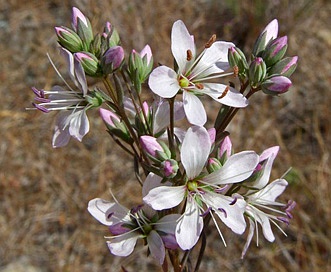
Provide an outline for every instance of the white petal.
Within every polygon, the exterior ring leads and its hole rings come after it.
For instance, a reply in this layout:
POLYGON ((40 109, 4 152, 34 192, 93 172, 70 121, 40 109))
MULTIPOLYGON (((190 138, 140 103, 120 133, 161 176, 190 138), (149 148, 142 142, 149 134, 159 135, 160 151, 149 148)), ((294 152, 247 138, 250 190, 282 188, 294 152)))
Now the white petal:
POLYGON ((245 107, 248 105, 248 101, 240 92, 233 88, 222 84, 211 83, 207 83, 203 85, 205 88, 203 91, 212 98, 216 101, 222 104, 229 106, 240 108, 245 107), (225 91, 226 88, 228 88, 228 91, 225 91), (210 89, 208 90, 210 91, 206 90, 205 89, 210 89))
POLYGON ((175 229, 177 224, 177 220, 181 217, 180 216, 179 214, 171 214, 163 217, 159 220, 155 226, 155 228, 157 231, 161 231, 167 234, 175 234, 175 229))
POLYGON ((160 66, 153 70, 149 77, 149 79, 148 83, 151 90, 156 94, 164 98, 170 98, 176 95, 180 88, 177 78, 177 76, 176 72, 168 67, 164 66, 160 66))
POLYGON ((161 183, 162 179, 161 177, 153 173, 149 173, 145 180, 143 184, 142 192, 142 196, 145 197, 151 189, 161 186, 167 185, 169 184, 163 184, 161 183))
POLYGON ((88 89, 86 79, 85 72, 80 62, 75 58, 74 57, 74 61, 75 75, 77 79, 78 83, 76 86, 82 91, 84 97, 87 93, 88 89))
POLYGON ((59 113, 55 126, 54 133, 52 141, 52 146, 55 148, 62 147, 68 144, 68 143, 70 139, 69 128, 66 124, 67 124, 67 119, 70 114, 70 112, 62 112, 60 113, 59 113))
POLYGON ((273 162, 276 157, 279 150, 279 146, 275 146, 267 149, 260 155, 260 162, 266 160, 267 160, 264 164, 263 169, 263 173, 260 178, 259 178, 251 184, 251 187, 254 187, 260 189, 264 187, 269 181, 270 175, 272 168, 273 162))
POLYGON ((254 221, 250 218, 248 218, 249 222, 249 230, 248 232, 247 239, 242 252, 241 257, 243 259, 247 251, 253 237, 255 229, 255 225, 254 221))
POLYGON ((229 68, 228 59, 228 48, 236 46, 232 43, 228 42, 223 42, 219 41, 212 44, 211 48, 206 49, 197 66, 192 70, 192 75, 199 74, 198 78, 202 78, 209 75, 217 73, 221 73, 225 71, 225 70, 229 68))
POLYGON ((129 212, 130 212, 128 209, 118 203, 110 202, 100 198, 96 198, 88 202, 88 210, 91 215, 102 224, 109 226, 116 224, 125 222, 130 220, 129 212))
POLYGON ((110 223, 111 222, 107 221, 106 214, 107 211, 117 203, 115 203, 109 202, 99 198, 95 198, 97 199, 90 200, 88 204, 88 210, 91 215, 101 223, 105 225, 110 225, 110 223))
POLYGON ((62 47, 60 47, 60 52, 62 56, 66 59, 68 70, 69 75, 71 79, 75 84, 77 86, 78 83, 75 76, 74 71, 74 58, 71 52, 66 49, 62 47))
POLYGON ((190 180, 198 176, 201 172, 206 162, 210 152, 211 147, 211 143, 209 135, 207 131, 204 127, 192 126, 194 127, 189 128, 186 134, 182 144, 181 151, 181 160, 184 167, 187 175, 190 180))
POLYGON ((195 54, 195 46, 193 37, 190 35, 184 23, 180 20, 177 20, 173 25, 171 35, 171 47, 172 53, 178 65, 179 71, 182 72, 186 72, 186 68, 187 68, 194 62, 195 54), (187 50, 191 50, 193 57, 191 61, 187 61, 187 50))
POLYGON ((147 237, 147 243, 151 254, 157 261, 158 259, 159 264, 162 265, 164 261, 165 255, 165 249, 164 244, 159 234, 154 230, 152 230, 147 237))
POLYGON ((183 101, 185 113, 188 120, 191 124, 199 126, 203 126, 206 122, 207 120, 207 116, 204 107, 202 103, 198 97, 192 93, 185 91, 184 90, 183 97, 183 101))
POLYGON ((213 184, 228 184, 240 182, 248 178, 253 172, 259 161, 259 156, 253 151, 245 151, 238 153, 231 156, 229 158, 221 169, 218 170, 203 178, 203 181, 213 184))
POLYGON ((158 210, 162 210, 166 209, 171 208, 178 205, 183 199, 186 191, 186 187, 184 186, 176 186, 172 187, 168 186, 160 186, 149 191, 149 192, 143 199, 144 202, 152 207, 153 209, 158 210))
POLYGON ((242 234, 245 230, 246 224, 244 217, 245 208, 247 203, 242 199, 237 199, 235 203, 231 205, 229 204, 235 200, 231 197, 209 192, 204 195, 204 200, 207 205, 213 208, 218 216, 223 222, 226 225, 234 232, 238 234, 242 234))
POLYGON ((85 109, 73 113, 69 116, 70 120, 69 131, 70 135, 80 141, 82 141, 82 138, 88 133, 89 129, 89 122, 86 113, 85 109))
POLYGON ((264 237, 270 242, 272 242, 276 239, 275 238, 272 231, 271 226, 269 219, 269 217, 263 212, 259 210, 255 209, 254 210, 254 218, 261 224, 263 232, 264 237))
POLYGON ((107 244, 109 249, 111 253, 117 256, 121 256, 124 257, 129 255, 133 252, 137 239, 141 237, 142 236, 134 232, 129 232, 127 233, 111 239, 111 241, 107 241, 107 244))
POLYGON ((254 194, 253 194, 249 197, 250 201, 254 201, 255 200, 259 202, 260 203, 267 203, 274 202, 278 196, 282 194, 286 188, 288 184, 286 180, 284 179, 278 179, 269 184, 261 190, 254 194))
POLYGON ((195 201, 191 198, 187 198, 186 208, 184 214, 182 218, 178 223, 176 229, 176 239, 180 247, 184 250, 188 250, 192 248, 197 242, 200 236, 201 232, 203 228, 203 219, 200 215, 199 207, 195 201))

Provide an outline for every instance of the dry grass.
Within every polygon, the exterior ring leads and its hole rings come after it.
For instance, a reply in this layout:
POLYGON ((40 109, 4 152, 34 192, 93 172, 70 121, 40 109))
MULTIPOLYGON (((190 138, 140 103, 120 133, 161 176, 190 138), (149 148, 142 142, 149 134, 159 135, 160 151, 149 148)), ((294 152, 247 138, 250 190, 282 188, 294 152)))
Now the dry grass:
POLYGON ((291 183, 284 196, 299 202, 286 238, 277 231, 277 243, 262 242, 259 248, 252 244, 245 260, 240 261, 240 253, 245 238, 235 236, 224 229, 229 246, 224 248, 215 230, 211 229, 208 247, 201 271, 331 271, 331 187, 330 183, 331 111, 330 87, 331 83, 331 34, 329 28, 331 24, 331 4, 328 0, 302 1, 218 1, 214 0, 182 1, 162 1, 158 0, 134 1, 109 0, 89 1, 38 1, 0 0, 0 64, 1 96, 3 100, 0 112, 0 270, 10 263, 24 262, 30 264, 42 271, 119 271, 121 265, 125 265, 130 271, 158 271, 152 259, 145 257, 146 251, 140 244, 136 253, 126 259, 116 258, 108 254, 103 236, 107 232, 86 211, 87 202, 95 196, 109 198, 108 187, 112 188, 118 198, 128 204, 138 203, 140 193, 131 174, 132 164, 114 145, 107 135, 96 113, 92 113, 92 130, 82 144, 72 141, 67 148, 54 150, 50 146, 54 116, 25 111, 33 97, 29 87, 34 86, 46 89, 60 81, 47 61, 46 52, 57 58, 56 43, 53 26, 70 24, 70 7, 75 5, 82 9, 92 20, 93 25, 101 29, 108 18, 119 30, 126 49, 130 51, 133 45, 140 50, 146 42, 152 46, 155 59, 162 63, 171 64, 169 34, 173 21, 182 18, 202 45, 214 32, 223 40, 234 40, 240 47, 248 49, 261 28, 274 17, 279 18, 282 34, 288 34, 290 40, 289 55, 299 54, 300 59, 299 68, 293 77, 294 85, 290 92, 279 98, 272 98, 261 95, 254 97, 250 107, 238 115, 230 130, 237 151, 247 148, 259 152, 270 145, 280 145, 281 149, 273 174, 276 179, 290 166, 294 167, 288 179, 291 183))

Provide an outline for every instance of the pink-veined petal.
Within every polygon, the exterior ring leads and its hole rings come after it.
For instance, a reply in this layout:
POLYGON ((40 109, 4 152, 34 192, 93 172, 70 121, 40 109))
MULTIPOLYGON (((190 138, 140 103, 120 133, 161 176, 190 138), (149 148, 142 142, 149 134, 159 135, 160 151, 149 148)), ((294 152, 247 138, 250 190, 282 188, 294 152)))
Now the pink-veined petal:
POLYGON ((202 103, 198 97, 192 93, 187 91, 184 91, 183 96, 183 104, 185 113, 188 120, 191 124, 199 126, 203 126, 206 122, 207 120, 207 116, 204 107, 202 103))
POLYGON ((164 244, 159 234, 154 230, 152 230, 147 237, 147 243, 151 254, 157 261, 158 259, 159 264, 162 265, 164 261, 165 255, 165 249, 164 244))
POLYGON ((176 227, 176 233, 175 233, 178 244, 183 250, 188 250, 192 248, 197 242, 200 236, 201 232, 203 228, 203 219, 200 215, 199 207, 193 198, 189 197, 187 199, 186 208, 184 214, 182 218, 178 223, 176 227))
POLYGON ((148 84, 151 90, 156 94, 164 98, 170 98, 176 95, 180 88, 177 78, 177 76, 176 72, 168 67, 164 66, 160 66, 153 70, 149 77, 149 79, 148 84))
POLYGON ((181 160, 184 167, 187 175, 190 180, 198 176, 201 172, 206 162, 210 152, 211 144, 210 137, 207 131, 204 127, 193 126, 189 128, 186 134, 182 144, 181 151, 181 160))
POLYGON ((153 209, 158 210, 162 210, 171 208, 178 205, 184 198, 185 193, 186 191, 186 187, 184 186, 176 186, 172 187, 168 186, 160 186, 149 191, 149 192, 143 199, 144 202, 152 207, 153 209))
POLYGON ((171 47, 172 53, 178 65, 179 71, 182 72, 186 72, 186 69, 194 62, 195 56, 195 46, 193 37, 191 36, 186 27, 184 23, 180 20, 177 20, 173 25, 171 35, 171 47), (192 54, 192 60, 188 61, 187 60, 187 51, 190 50, 192 54))
POLYGON ((82 93, 84 97, 87 93, 88 89, 86 79, 85 72, 80 62, 75 58, 74 59, 74 64, 75 74, 78 84, 76 85, 82 92, 82 93))
POLYGON ((202 91, 205 93, 215 100, 216 101, 222 104, 233 107, 242 108, 247 106, 248 105, 248 101, 240 92, 233 88, 222 84, 211 83, 208 83, 204 84, 205 89, 202 91), (228 88, 227 90, 225 89, 228 88))
POLYGON ((242 151, 244 152, 237 153, 229 157, 225 164, 224 164, 222 168, 214 172, 203 178, 204 182, 212 184, 228 184, 240 182, 248 178, 253 172, 259 161, 259 156, 253 151, 242 151))
POLYGON ((133 232, 129 232, 127 233, 110 239, 112 240, 108 241, 107 240, 107 245, 111 253, 117 256, 121 256, 124 257, 130 255, 133 251, 136 244, 137 239, 141 238, 143 236, 133 232))

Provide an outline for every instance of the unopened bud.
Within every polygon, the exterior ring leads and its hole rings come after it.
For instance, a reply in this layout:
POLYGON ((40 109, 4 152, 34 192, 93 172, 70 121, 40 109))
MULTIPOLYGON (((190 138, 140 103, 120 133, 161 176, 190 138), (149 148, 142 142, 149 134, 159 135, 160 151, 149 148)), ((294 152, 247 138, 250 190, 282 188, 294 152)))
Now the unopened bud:
POLYGON ((271 21, 261 33, 255 43, 252 54, 254 55, 252 56, 261 56, 261 54, 264 50, 269 42, 272 40, 276 39, 278 35, 278 23, 277 19, 275 19, 271 21))
POLYGON ((101 108, 100 108, 99 112, 101 117, 106 125, 110 133, 123 140, 128 143, 132 143, 132 140, 126 126, 117 115, 113 112, 112 111, 101 108))
POLYGON ((209 173, 215 172, 216 171, 222 168, 222 165, 218 159, 214 158, 210 158, 209 160, 208 158, 207 166, 206 166, 209 173))
POLYGON ((75 31, 81 39, 85 45, 85 50, 89 50, 89 46, 93 39, 93 33, 92 28, 90 22, 86 16, 77 8, 73 6, 72 13, 72 26, 75 31))
POLYGON ((290 77, 295 70, 297 66, 298 56, 293 56, 295 57, 287 57, 283 59, 278 62, 272 67, 268 73, 270 75, 280 75, 288 77, 290 77))
POLYGON ((129 70, 130 76, 132 80, 137 86, 144 82, 147 78, 151 71, 153 67, 153 59, 151 49, 149 45, 146 45, 140 53, 138 53, 134 50, 133 49, 131 55, 130 53, 129 62, 129 70))
POLYGON ((287 92, 292 83, 290 79, 284 76, 273 76, 265 81, 262 85, 262 91, 267 94, 274 95, 282 94, 283 93, 287 92))
POLYGON ((168 178, 172 178, 175 177, 179 168, 177 161, 176 161, 172 159, 167 159, 161 163, 161 170, 164 176, 168 178))
POLYGON ((156 152, 159 151, 159 152, 163 152, 163 149, 159 142, 158 142, 156 138, 152 137, 152 136, 145 135, 140 137, 140 143, 142 147, 145 151, 146 153, 155 158, 156 158, 157 154, 156 152))
POLYGON ((219 161, 223 164, 224 164, 227 159, 231 156, 232 152, 232 143, 229 136, 226 136, 222 141, 217 151, 217 157, 219 161))
POLYGON ((82 41, 78 35, 72 30, 68 28, 64 27, 55 27, 56 35, 57 35, 59 44, 66 49, 73 53, 80 51, 83 49, 83 45, 82 41))
POLYGON ((249 70, 249 77, 250 83, 252 87, 256 87, 265 79, 266 73, 266 65, 262 58, 260 57, 255 58, 250 65, 249 70))
POLYGON ((124 59, 124 51, 122 47, 120 46, 116 46, 109 48, 104 54, 101 59, 101 63, 102 69, 104 74, 109 74, 117 70, 121 65, 124 59))
POLYGON ((74 54, 75 59, 80 62, 86 74, 93 77, 100 76, 99 66, 98 59, 92 54, 88 52, 78 52, 74 54))
POLYGON ((268 44, 262 56, 267 66, 270 67, 282 59, 286 52, 287 48, 287 36, 282 36, 284 37, 277 38, 268 44))
POLYGON ((245 77, 246 74, 248 69, 248 66, 246 58, 244 54, 239 48, 235 47, 230 47, 228 50, 228 57, 229 63, 232 68, 238 67, 238 73, 241 77, 245 77))

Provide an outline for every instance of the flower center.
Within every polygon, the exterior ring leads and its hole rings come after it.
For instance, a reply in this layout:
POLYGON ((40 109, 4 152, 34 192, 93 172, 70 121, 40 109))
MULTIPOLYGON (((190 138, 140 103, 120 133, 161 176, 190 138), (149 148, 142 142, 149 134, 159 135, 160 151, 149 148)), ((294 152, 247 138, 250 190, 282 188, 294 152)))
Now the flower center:
POLYGON ((187 183, 187 187, 189 191, 197 191, 199 184, 197 181, 190 181, 187 183))
POLYGON ((186 88, 190 85, 190 81, 185 77, 181 76, 179 80, 179 84, 181 88, 186 88))

